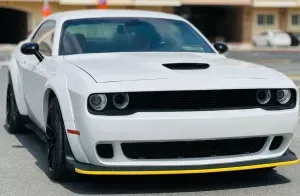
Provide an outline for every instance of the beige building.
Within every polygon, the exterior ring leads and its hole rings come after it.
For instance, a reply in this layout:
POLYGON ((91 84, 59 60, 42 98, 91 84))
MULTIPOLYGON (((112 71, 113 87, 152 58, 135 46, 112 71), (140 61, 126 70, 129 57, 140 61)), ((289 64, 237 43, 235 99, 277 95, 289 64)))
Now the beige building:
POLYGON ((300 33, 300 0, 253 0, 252 11, 252 22, 251 29, 252 35, 260 33, 268 29, 280 29, 291 32, 300 33))
MULTIPOLYGON (((287 31, 296 32, 300 32, 300 0, 107 0, 109 9, 134 9, 155 10, 165 12, 178 14, 188 19, 200 29, 211 41, 222 40, 229 42, 251 42, 251 37, 268 29, 280 28, 287 31)), ((27 34, 33 30, 42 20, 42 12, 43 0, 0 0, 0 10, 1 24, 5 27, 5 31, 0 32, 0 43, 16 43, 25 38, 27 34)), ((97 0, 49 0, 52 13, 69 10, 86 9, 92 9, 96 8, 97 0)))
MULTIPOLYGON (((6 28, 1 28, 5 31, 0 32, 0 43, 16 43, 23 39, 41 22, 43 18, 42 14, 43 0, 0 0, 0 18, 1 24, 6 28)), ((155 10, 165 12, 173 13, 173 7, 177 7, 181 5, 179 0, 107 0, 109 9, 138 9, 155 10)), ((97 0, 49 0, 50 5, 52 13, 63 11, 83 9, 97 9, 97 0)))

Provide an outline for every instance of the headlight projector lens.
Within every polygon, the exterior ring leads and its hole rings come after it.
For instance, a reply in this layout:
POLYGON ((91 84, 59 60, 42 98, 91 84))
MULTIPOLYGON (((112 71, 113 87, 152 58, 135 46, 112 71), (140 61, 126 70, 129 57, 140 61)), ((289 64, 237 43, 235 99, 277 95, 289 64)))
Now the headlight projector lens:
POLYGON ((277 90, 277 94, 275 95, 277 95, 277 99, 279 103, 283 105, 288 103, 289 102, 291 98, 291 94, 290 90, 277 90))
POLYGON ((118 94, 114 94, 113 97, 113 103, 115 107, 119 109, 123 109, 127 107, 129 103, 130 99, 128 94, 126 93, 122 93, 118 94))
POLYGON ((258 90, 256 96, 258 102, 263 105, 268 103, 269 102, 271 98, 271 94, 270 90, 258 90))
POLYGON ((96 95, 91 95, 89 98, 89 104, 92 109, 99 111, 101 111, 106 107, 107 103, 107 98, 105 94, 94 94, 96 95))

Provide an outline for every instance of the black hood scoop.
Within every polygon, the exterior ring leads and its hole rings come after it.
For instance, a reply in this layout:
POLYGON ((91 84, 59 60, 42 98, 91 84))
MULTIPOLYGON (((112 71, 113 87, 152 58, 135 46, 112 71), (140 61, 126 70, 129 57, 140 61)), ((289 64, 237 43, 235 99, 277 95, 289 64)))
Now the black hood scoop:
POLYGON ((166 64, 163 64, 163 66, 172 70, 192 70, 205 69, 209 68, 210 65, 209 64, 201 63, 170 63, 166 64))

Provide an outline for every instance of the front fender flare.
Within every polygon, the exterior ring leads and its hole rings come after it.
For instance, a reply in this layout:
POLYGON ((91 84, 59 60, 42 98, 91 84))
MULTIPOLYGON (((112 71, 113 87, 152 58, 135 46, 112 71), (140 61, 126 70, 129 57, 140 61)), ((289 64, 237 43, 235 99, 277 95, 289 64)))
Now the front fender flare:
POLYGON ((70 147, 75 159, 78 161, 85 163, 89 163, 82 148, 79 136, 80 135, 68 134, 67 129, 76 130, 76 126, 73 113, 72 104, 69 93, 67 83, 67 78, 64 76, 66 75, 58 74, 53 78, 48 80, 45 87, 44 101, 43 108, 44 106, 45 126, 47 122, 48 107, 49 99, 49 94, 52 90, 58 99, 62 114, 65 126, 65 133, 69 142, 70 147))

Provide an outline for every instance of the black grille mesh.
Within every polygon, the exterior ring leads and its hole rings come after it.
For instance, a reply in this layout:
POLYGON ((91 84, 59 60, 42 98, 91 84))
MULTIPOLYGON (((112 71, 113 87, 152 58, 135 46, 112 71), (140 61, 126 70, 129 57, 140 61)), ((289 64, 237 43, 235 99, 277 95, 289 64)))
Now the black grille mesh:
POLYGON ((162 110, 160 109, 169 110, 200 110, 211 109, 234 108, 240 108, 260 106, 256 99, 256 94, 257 90, 211 90, 209 91, 181 91, 147 92, 131 93, 131 108, 139 110, 162 110))
POLYGON ((254 153, 259 151, 264 145, 268 137, 258 137, 256 138, 228 139, 220 140, 189 141, 163 142, 154 142, 132 143, 122 143, 121 145, 123 152, 125 156, 131 159, 166 159, 189 158, 200 158, 216 156, 225 156, 245 154, 254 153))

